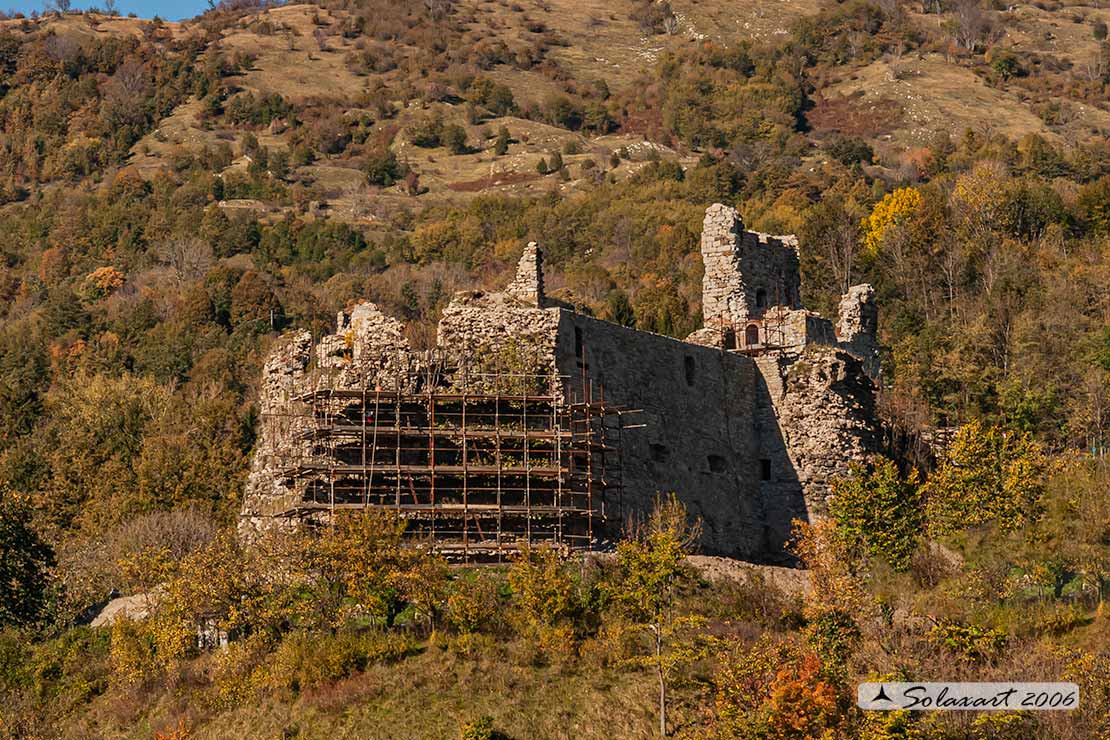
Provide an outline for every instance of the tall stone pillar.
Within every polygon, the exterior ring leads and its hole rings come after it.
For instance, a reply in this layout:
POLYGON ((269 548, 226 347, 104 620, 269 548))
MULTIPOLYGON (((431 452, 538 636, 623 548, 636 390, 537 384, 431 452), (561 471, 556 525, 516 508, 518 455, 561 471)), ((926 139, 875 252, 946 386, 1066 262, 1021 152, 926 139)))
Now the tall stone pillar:
POLYGON ((518 264, 516 276, 506 289, 507 293, 522 301, 542 308, 545 299, 544 292, 542 264, 543 254, 536 242, 529 242, 518 264))
POLYGON ((705 326, 730 325, 745 318, 747 314, 744 298, 744 288, 741 270, 739 245, 744 231, 744 225, 736 209, 720 204, 714 204, 707 209, 703 224, 701 243, 701 251, 704 267, 702 307, 705 326))

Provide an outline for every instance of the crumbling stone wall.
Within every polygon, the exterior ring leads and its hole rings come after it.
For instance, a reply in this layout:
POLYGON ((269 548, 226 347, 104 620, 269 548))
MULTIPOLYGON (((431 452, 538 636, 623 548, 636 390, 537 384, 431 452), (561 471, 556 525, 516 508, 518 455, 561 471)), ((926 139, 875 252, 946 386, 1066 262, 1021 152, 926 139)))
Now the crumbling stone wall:
POLYGON ((294 397, 301 392, 312 355, 312 338, 309 332, 300 330, 285 335, 277 340, 271 349, 263 368, 259 399, 261 421, 251 467, 246 483, 239 527, 240 534, 248 537, 272 522, 267 516, 273 503, 286 497, 289 492, 285 487, 274 462, 279 452, 294 451, 304 445, 296 440, 296 434, 304 428, 285 413, 291 406, 294 397))
POLYGON ((335 333, 322 338, 316 348, 317 366, 321 371, 331 371, 334 376, 331 380, 334 388, 361 389, 364 384, 371 390, 411 390, 417 375, 417 360, 404 333, 404 327, 400 321, 381 312, 374 303, 364 302, 338 314, 335 333))
POLYGON ((413 391, 420 377, 420 364, 403 333, 403 324, 383 313, 373 304, 366 301, 338 314, 336 332, 321 338, 314 348, 311 335, 302 329, 279 338, 271 350, 264 366, 260 394, 260 416, 259 435, 245 489, 239 529, 243 536, 249 537, 264 526, 274 526, 272 516, 297 500, 304 491, 297 486, 289 484, 280 474, 283 461, 294 460, 311 461, 311 444, 298 435, 310 427, 310 420, 298 411, 297 397, 321 388, 413 391))
POLYGON ((863 360, 865 369, 871 377, 878 378, 880 371, 879 343, 877 335, 878 327, 878 311, 873 287, 867 284, 852 286, 842 297, 838 307, 838 320, 836 331, 839 342, 863 360))
POLYGON ((798 357, 764 356, 756 360, 774 419, 761 416, 761 454, 773 461, 772 476, 761 484, 768 527, 768 545, 771 550, 780 549, 789 537, 791 520, 797 517, 805 520, 826 514, 831 479, 846 473, 851 463, 862 461, 879 450, 880 434, 875 409, 874 385, 859 357, 841 348, 815 344, 807 347, 798 357))
MULTIPOLYGON (((555 357, 560 308, 543 309, 504 293, 463 292, 455 295, 443 313, 437 332, 437 345, 467 363, 466 380, 472 392, 494 392, 494 388, 488 387, 490 380, 479 377, 484 373, 554 375, 556 371, 555 357)), ((562 391, 556 382, 553 388, 535 387, 536 392, 551 390, 557 395, 562 391)), ((502 378, 500 382, 511 382, 512 378, 502 378)), ((464 381, 461 374, 456 380, 464 381)))
MULTIPOLYGON (((874 412, 874 386, 869 374, 877 371, 876 311, 870 286, 856 286, 843 298, 836 335, 832 322, 800 307, 797 241, 745 231, 736 210, 718 204, 707 211, 701 249, 706 263, 704 326, 684 342, 584 316, 543 296, 542 252, 533 243, 525 250, 509 290, 499 293, 461 292, 446 307, 436 334, 439 354, 465 360, 472 375, 485 371, 551 373, 553 395, 568 403, 591 397, 643 412, 626 421, 640 427, 623 433, 623 518, 647 514, 657 494, 673 491, 704 524, 703 552, 758 560, 781 559, 793 518, 808 519, 823 514, 831 478, 876 449, 879 437, 874 412), (746 321, 777 327, 774 352, 750 356, 732 350, 746 321)), ((410 348, 400 323, 366 302, 338 315, 336 333, 322 338, 314 349, 307 332, 294 333, 277 343, 264 369, 261 404, 264 418, 244 501, 243 530, 250 530, 295 492, 282 481, 272 462, 277 452, 298 452, 295 427, 282 423, 293 397, 325 381, 337 388, 418 389, 426 365, 410 348)), ((619 534, 619 518, 610 534, 619 534)))
POLYGON ((526 247, 520 260, 515 278, 506 289, 507 294, 533 306, 543 307, 545 300, 542 266, 542 253, 536 242, 530 242, 526 247))
POLYGON ((800 308, 800 274, 796 238, 792 236, 777 236, 747 231, 736 209, 716 203, 708 208, 703 224, 701 251, 705 270, 703 280, 703 315, 706 325, 739 325, 750 318, 759 319, 770 306, 783 306, 794 309, 800 308))

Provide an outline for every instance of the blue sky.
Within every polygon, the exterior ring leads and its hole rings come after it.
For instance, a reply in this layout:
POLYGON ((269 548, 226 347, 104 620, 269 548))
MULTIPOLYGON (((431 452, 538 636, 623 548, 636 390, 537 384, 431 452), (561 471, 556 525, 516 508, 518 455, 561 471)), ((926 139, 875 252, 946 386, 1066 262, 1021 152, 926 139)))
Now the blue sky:
MULTIPOLYGON (((118 11, 123 15, 132 12, 141 17, 148 18, 158 15, 167 20, 179 20, 192 17, 206 10, 208 5, 206 0, 116 0, 118 11)), ((9 11, 19 11, 27 14, 35 10, 42 11, 44 7, 43 0, 0 0, 0 10, 9 11)), ((73 0, 73 8, 103 7, 103 0, 73 0)))

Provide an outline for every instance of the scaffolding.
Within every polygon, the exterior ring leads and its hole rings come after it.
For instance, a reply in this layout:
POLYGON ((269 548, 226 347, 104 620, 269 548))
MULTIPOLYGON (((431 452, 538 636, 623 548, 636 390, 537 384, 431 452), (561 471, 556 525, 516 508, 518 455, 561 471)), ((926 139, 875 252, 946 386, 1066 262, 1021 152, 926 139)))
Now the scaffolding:
POLYGON ((376 509, 393 511, 408 521, 407 534, 428 543, 434 551, 461 561, 502 559, 525 543, 553 545, 566 550, 596 549, 604 543, 606 522, 619 521, 621 501, 621 452, 624 409, 592 398, 588 382, 579 397, 567 399, 562 392, 569 385, 554 373, 470 372, 465 361, 449 367, 442 360, 429 362, 418 384, 399 378, 383 391, 380 375, 364 373, 360 387, 351 388, 350 374, 341 383, 324 376, 313 389, 292 398, 291 444, 278 451, 273 465, 291 493, 270 515, 333 522, 338 511, 376 509))

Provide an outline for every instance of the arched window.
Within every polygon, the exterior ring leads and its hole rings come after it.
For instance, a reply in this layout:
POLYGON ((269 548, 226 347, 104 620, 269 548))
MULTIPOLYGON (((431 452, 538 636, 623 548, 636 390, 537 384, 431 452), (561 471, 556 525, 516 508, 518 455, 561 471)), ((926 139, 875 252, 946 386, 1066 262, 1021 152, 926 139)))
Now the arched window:
POLYGON ((762 288, 756 290, 756 308, 765 308, 767 304, 767 297, 766 290, 762 288))
POLYGON ((759 327, 755 324, 751 324, 746 327, 745 334, 745 344, 748 346, 753 346, 759 344, 759 327))

